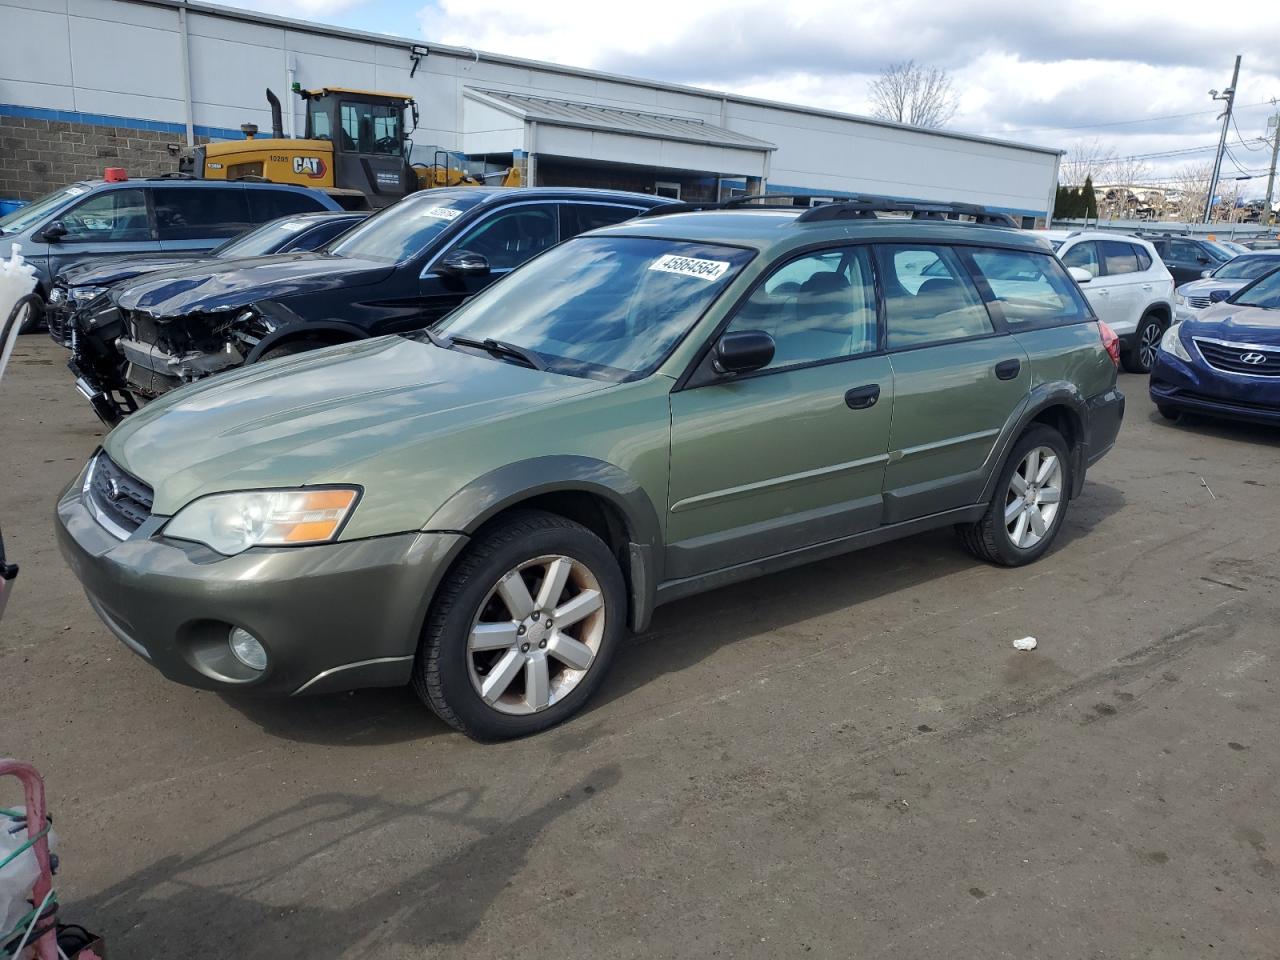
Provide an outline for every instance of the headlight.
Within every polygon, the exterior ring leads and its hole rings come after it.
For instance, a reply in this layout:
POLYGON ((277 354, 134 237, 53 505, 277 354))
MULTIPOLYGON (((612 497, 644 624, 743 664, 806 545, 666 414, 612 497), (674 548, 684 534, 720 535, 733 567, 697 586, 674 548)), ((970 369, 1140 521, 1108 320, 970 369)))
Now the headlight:
POLYGON ((1175 295, 1175 301, 1176 305, 1181 306, 1186 305, 1186 300, 1183 294, 1176 292, 1175 295))
POLYGON ((77 304, 81 304, 86 303, 96 297, 107 288, 103 286, 85 286, 69 288, 68 295, 71 301, 77 304))
POLYGON ((1190 362, 1191 358, 1180 338, 1178 325, 1174 324, 1165 332, 1160 343, 1160 349, 1184 361, 1190 362))
POLYGON ((288 546, 328 542, 335 539, 359 498, 359 490, 352 488, 306 488, 290 490, 270 490, 210 495, 194 501, 179 511, 165 526, 164 533, 169 537, 202 543, 225 555, 231 556, 255 546, 288 546))
POLYGON ((48 302, 51 304, 61 303, 66 296, 66 289, 60 286, 54 286, 50 291, 48 302))

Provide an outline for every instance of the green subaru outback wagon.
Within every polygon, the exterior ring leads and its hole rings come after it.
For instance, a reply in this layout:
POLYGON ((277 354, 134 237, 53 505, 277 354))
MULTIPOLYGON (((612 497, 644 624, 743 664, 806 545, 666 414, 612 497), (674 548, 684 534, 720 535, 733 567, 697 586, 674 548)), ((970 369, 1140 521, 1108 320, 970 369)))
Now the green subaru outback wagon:
POLYGON ((980 209, 861 200, 807 209, 739 205, 646 217, 578 237, 551 249, 463 305, 434 330, 365 341, 244 369, 170 393, 115 428, 57 505, 61 547, 99 615, 120 640, 171 679, 210 689, 299 694, 408 683, 444 721, 478 738, 513 737, 546 728, 577 712, 599 687, 626 629, 645 630, 657 605, 726 584, 949 524, 979 559, 1010 566, 1033 562, 1050 547, 1089 467, 1115 444, 1125 401, 1116 387, 1116 343, 1045 242, 980 209))

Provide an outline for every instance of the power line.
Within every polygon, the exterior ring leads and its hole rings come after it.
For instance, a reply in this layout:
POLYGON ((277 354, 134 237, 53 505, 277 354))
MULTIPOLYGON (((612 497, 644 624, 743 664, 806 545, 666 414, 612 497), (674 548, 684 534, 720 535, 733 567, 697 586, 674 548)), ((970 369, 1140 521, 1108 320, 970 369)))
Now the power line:
MULTIPOLYGON (((1248 150, 1254 151, 1263 149, 1263 147, 1251 147, 1244 139, 1239 129, 1234 116, 1231 119, 1234 130, 1240 143, 1248 150)), ((1264 138, 1259 138, 1257 139, 1261 140, 1264 138)))
MULTIPOLYGON (((1006 129, 995 131, 992 135, 997 136, 1022 133, 1083 130, 1139 124, 1167 120, 1219 114, 1217 110, 1194 112, 1098 123, 1072 126, 1054 126, 1031 128, 1006 129)), ((1237 106, 1236 110, 1248 109, 1270 105, 1268 100, 1237 106)))

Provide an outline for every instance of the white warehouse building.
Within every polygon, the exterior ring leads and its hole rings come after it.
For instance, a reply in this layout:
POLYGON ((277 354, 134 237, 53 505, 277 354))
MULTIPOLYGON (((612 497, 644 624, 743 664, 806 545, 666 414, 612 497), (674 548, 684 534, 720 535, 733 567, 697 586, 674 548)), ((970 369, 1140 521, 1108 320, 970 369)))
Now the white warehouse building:
POLYGON ((302 135, 302 104, 289 88, 341 87, 408 94, 420 106, 414 159, 431 163, 436 149, 454 151, 490 168, 521 162, 536 185, 610 186, 703 201, 761 190, 819 200, 860 194, 981 204, 1015 216, 1024 226, 1043 225, 1051 210, 1060 154, 1057 150, 946 131, 916 128, 829 111, 556 65, 410 39, 371 34, 181 0, 0 0, 6 51, 0 59, 0 199, 24 199, 119 164, 135 176, 177 170, 176 154, 186 145, 243 136, 242 123, 271 129, 266 88, 280 92, 286 132, 302 135))

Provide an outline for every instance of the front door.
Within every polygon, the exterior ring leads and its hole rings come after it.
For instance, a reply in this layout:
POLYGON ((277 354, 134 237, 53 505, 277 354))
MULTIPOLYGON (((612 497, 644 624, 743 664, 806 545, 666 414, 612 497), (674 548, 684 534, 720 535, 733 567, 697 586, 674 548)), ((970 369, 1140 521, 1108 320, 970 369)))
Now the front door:
POLYGON ((878 351, 879 334, 869 256, 866 247, 850 247, 804 255, 781 266, 760 283, 731 320, 728 331, 763 330, 775 338, 775 358, 761 371, 735 378, 720 378, 673 394, 666 577, 674 579, 764 558, 876 527, 881 521, 881 490, 895 388, 888 359, 878 351))
POLYGON ((421 321, 416 326, 429 326, 437 322, 465 300, 537 254, 555 245, 559 238, 556 204, 550 203, 518 203, 500 209, 474 224, 429 263, 420 280, 422 311, 421 321), (440 268, 440 261, 459 250, 482 255, 488 262, 490 269, 486 275, 455 276, 440 268))
POLYGON ((877 249, 884 293, 888 348, 894 379, 893 419, 884 484, 885 522, 901 522, 978 502, 985 481, 987 464, 1002 429, 1028 391, 1031 378, 1029 357, 1012 336, 998 333, 968 271, 957 252, 945 246, 885 245, 877 249))
POLYGON ((1201 278, 1202 271, 1213 268, 1216 264, 1198 244, 1186 239, 1170 238, 1168 242, 1169 255, 1164 257, 1166 266, 1173 275, 1176 284, 1180 284, 1201 278))

